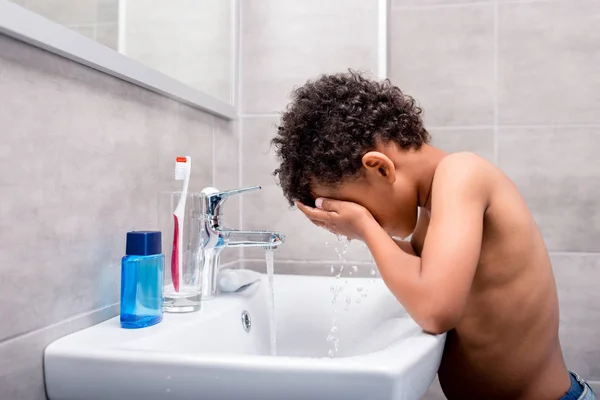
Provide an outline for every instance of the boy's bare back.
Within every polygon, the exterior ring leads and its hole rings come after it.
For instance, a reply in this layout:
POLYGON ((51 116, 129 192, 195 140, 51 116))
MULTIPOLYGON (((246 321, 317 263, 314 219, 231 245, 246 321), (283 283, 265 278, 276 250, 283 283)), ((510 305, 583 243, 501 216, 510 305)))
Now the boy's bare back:
MULTIPOLYGON (((523 199, 513 183, 497 167, 479 157, 475 162, 488 192, 489 203, 485 212, 480 257, 463 316, 456 328, 447 334, 447 342, 439 373, 440 383, 449 400, 458 399, 558 399, 569 389, 570 381, 559 344, 558 331, 559 317, 557 293, 550 260, 539 230, 523 199)), ((432 202, 440 200, 433 189, 431 196, 432 202)), ((457 154, 448 157, 465 157, 465 155, 457 154)), ((466 156, 472 165, 473 156, 466 156)))

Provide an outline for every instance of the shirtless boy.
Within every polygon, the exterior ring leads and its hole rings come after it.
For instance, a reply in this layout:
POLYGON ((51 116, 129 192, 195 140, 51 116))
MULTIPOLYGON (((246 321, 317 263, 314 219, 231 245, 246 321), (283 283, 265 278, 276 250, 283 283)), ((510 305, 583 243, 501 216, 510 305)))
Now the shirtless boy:
POLYGON ((542 236, 525 203, 512 181, 491 163, 469 152, 448 154, 428 144, 429 135, 422 123, 421 110, 411 98, 387 81, 375 82, 353 72, 342 74, 326 75, 295 90, 291 103, 283 114, 277 135, 273 141, 280 164, 275 173, 288 201, 296 205, 313 223, 334 233, 365 242, 373 256, 385 284, 415 321, 426 331, 435 334, 448 333, 439 375, 441 386, 448 399, 521 400, 595 399, 593 392, 584 381, 566 368, 558 336, 559 313, 556 286, 549 257, 542 236), (412 234, 410 242, 399 240, 412 234))

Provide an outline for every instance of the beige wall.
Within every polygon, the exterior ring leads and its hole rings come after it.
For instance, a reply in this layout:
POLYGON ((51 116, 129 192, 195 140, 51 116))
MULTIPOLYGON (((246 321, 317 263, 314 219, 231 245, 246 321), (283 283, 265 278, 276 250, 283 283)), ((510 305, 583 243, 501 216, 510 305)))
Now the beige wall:
MULTIPOLYGON (((125 232, 135 229, 155 229, 157 224, 157 193, 163 190, 180 190, 180 183, 173 180, 174 156, 185 154, 192 155, 193 167, 190 190, 199 190, 208 185, 231 186, 237 183, 237 144, 233 124, 68 60, 0 35, 0 125, 3 131, 0 146, 0 353, 0 399, 45 399, 42 372, 42 351, 47 344, 56 338, 118 314, 120 264, 125 248, 125 232)), ((227 209, 234 217, 238 210, 227 209)), ((233 253, 225 259, 238 258, 233 253)))

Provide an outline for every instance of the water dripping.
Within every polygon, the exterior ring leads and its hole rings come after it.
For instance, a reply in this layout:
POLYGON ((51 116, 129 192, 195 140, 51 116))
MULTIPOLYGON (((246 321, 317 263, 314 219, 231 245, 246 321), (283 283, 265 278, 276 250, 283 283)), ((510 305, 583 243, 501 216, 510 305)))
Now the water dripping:
MULTIPOLYGON (((338 333, 339 329, 337 325, 335 315, 337 315, 338 309, 337 303, 338 304, 343 302, 337 302, 339 294, 344 291, 348 283, 348 279, 344 279, 343 285, 340 281, 347 263, 346 257, 349 247, 348 239, 338 235, 338 241, 343 244, 334 248, 340 265, 338 270, 336 272, 336 267, 332 265, 330 268, 330 272, 334 275, 335 284, 329 288, 332 294, 333 314, 334 316, 331 323, 330 332, 327 337, 327 341, 330 347, 328 351, 329 357, 335 357, 339 349, 339 340, 338 333)), ((352 300, 351 296, 347 295, 345 298, 345 310, 347 310, 352 300)), ((349 272, 350 276, 353 272, 352 267, 349 272)))
POLYGON ((270 348, 270 352, 271 356, 276 356, 276 328, 275 311, 274 288, 274 250, 266 250, 265 255, 268 279, 268 283, 269 295, 267 296, 269 317, 270 348))

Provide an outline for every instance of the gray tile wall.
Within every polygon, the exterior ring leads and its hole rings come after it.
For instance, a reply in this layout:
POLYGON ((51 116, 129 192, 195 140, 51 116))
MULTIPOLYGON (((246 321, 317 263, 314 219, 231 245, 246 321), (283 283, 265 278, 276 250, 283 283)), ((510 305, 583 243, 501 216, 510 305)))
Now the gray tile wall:
MULTIPOLYGON (((286 243, 278 251, 276 257, 287 262, 310 260, 314 263, 304 264, 307 268, 328 268, 329 262, 338 260, 337 250, 342 248, 333 235, 313 227, 298 211, 292 210, 283 197, 271 174, 276 165, 269 143, 274 134, 278 113, 286 106, 291 90, 319 74, 343 71, 351 68, 376 74, 377 70, 377 2, 360 0, 306 1, 246 0, 241 3, 241 56, 242 166, 242 185, 263 185, 262 192, 244 195, 242 199, 242 223, 246 229, 274 229, 284 231, 287 235, 286 243)), ((360 244, 352 244, 347 258, 357 261, 369 261, 369 255, 360 244)), ((245 250, 244 259, 254 260, 263 258, 262 252, 245 250)), ((280 272, 285 268, 281 263, 280 272)))
MULTIPOLYGON (((597 28, 600 15, 600 2, 591 0, 480 0, 474 1, 428 0, 393 0, 390 20, 391 80, 420 101, 435 144, 448 151, 463 149, 474 151, 499 165, 515 182, 524 196, 543 234, 552 257, 559 292, 561 315, 561 339, 568 365, 600 387, 600 344, 597 339, 600 329, 597 285, 600 280, 600 214, 596 211, 600 193, 594 183, 600 176, 595 156, 600 152, 600 77, 598 67, 600 52, 600 32, 597 28)), ((443 397, 436 383, 425 398, 431 400, 443 397)))
POLYGON ((294 1, 260 0, 246 0, 241 2, 241 55, 242 113, 247 114, 259 114, 280 112, 287 102, 287 97, 292 88, 319 74, 335 72, 349 68, 377 72, 377 2, 360 0, 336 0, 324 1, 316 0, 294 1))
POLYGON ((494 108, 494 83, 492 79, 494 66, 494 49, 492 45, 494 36, 494 9, 488 4, 463 7, 423 8, 413 8, 400 11, 393 8, 391 14, 390 37, 390 59, 391 67, 389 74, 392 81, 407 93, 417 98, 424 107, 424 120, 428 126, 452 127, 457 126, 489 126, 493 120, 494 108))
MULTIPOLYGON (((164 190, 179 190, 181 183, 173 180, 173 161, 176 155, 192 155, 194 166, 189 190, 199 191, 206 186, 236 186, 238 181, 237 151, 238 139, 232 124, 138 87, 60 57, 0 35, 0 125, 3 131, 0 146, 0 345, 0 399, 45 399, 42 376, 42 350, 51 341, 63 335, 116 315, 118 311, 120 266, 126 231, 136 229, 155 229, 157 225, 157 193, 164 190)), ((229 207, 235 223, 239 213, 234 204, 229 207)))

